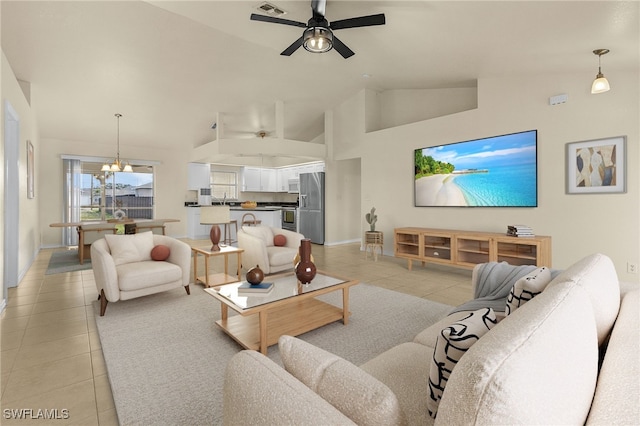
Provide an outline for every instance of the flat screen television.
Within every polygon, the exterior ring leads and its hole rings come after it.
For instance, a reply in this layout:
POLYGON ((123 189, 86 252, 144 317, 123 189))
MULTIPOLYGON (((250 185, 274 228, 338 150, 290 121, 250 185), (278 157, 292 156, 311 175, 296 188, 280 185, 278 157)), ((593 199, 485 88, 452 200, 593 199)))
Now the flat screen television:
POLYGON ((414 153, 415 176, 414 183, 414 201, 416 207, 446 206, 469 207, 537 207, 537 129, 523 132, 416 149, 414 153))

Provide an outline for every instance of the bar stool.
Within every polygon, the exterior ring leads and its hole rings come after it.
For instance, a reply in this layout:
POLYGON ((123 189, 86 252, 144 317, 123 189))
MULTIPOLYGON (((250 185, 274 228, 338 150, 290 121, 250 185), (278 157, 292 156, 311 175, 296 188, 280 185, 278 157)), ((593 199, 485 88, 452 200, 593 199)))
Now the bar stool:
POLYGON ((253 225, 254 226, 261 224, 261 220, 257 220, 254 214, 250 213, 247 213, 243 215, 242 220, 242 226, 246 226, 245 225, 249 226, 253 225), (253 219, 252 220, 248 219, 248 217, 252 217, 253 219))
POLYGON ((230 245, 237 242, 237 240, 232 240, 231 235, 231 226, 232 224, 235 228, 235 234, 237 239, 238 225, 238 221, 236 220, 231 220, 227 223, 224 223, 224 237, 223 241, 225 245, 230 245))

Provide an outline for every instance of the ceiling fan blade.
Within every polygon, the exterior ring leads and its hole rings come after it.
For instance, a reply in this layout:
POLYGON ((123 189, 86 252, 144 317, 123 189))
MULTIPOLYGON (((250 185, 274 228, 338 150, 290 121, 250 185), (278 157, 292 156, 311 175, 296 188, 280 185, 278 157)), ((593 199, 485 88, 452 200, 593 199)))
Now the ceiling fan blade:
POLYGON ((340 20, 331 22, 330 26, 329 26, 332 30, 336 30, 350 28, 370 26, 381 25, 385 24, 385 14, 377 14, 375 15, 364 16, 340 20))
POLYGON ((304 41, 302 35, 300 38, 295 41, 281 53, 281 55, 288 56, 289 56, 302 46, 303 42, 304 41))
POLYGON ((294 26, 304 28, 308 27, 306 23, 279 18, 268 16, 261 15, 257 14, 251 14, 250 19, 252 20, 280 24, 294 26))
POLYGON ((333 48, 339 53, 346 59, 354 55, 355 53, 336 37, 334 33, 333 38, 333 48))
POLYGON ((324 18, 325 14, 326 4, 326 0, 311 0, 311 7, 313 12, 313 16, 316 17, 320 17, 324 18))

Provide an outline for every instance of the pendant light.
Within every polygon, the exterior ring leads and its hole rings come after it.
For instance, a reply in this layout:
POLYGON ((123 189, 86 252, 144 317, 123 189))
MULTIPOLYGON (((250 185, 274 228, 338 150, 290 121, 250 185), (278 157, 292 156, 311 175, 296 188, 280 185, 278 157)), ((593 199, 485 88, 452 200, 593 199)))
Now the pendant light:
POLYGON ((597 73, 596 78, 593 82, 591 92, 592 94, 596 94, 605 92, 610 90, 610 86, 608 80, 604 76, 601 71, 601 56, 605 54, 609 53, 609 49, 597 49, 592 52, 598 56, 599 66, 598 75, 597 73))
POLYGON ((116 113, 115 116, 117 119, 117 153, 116 157, 111 165, 107 163, 103 164, 101 171, 105 171, 118 172, 122 171, 125 172, 133 172, 132 166, 128 163, 123 167, 120 159, 119 152, 119 121, 123 114, 116 113))

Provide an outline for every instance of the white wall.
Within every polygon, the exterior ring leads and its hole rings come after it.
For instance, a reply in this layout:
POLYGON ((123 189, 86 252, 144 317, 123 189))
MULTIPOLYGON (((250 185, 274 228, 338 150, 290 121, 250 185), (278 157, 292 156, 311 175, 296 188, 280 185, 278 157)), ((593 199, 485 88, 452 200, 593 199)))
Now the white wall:
POLYGON ((357 151, 361 156, 361 219, 371 206, 377 207, 378 229, 386 233, 384 253, 393 254, 393 229, 397 227, 414 226, 497 232, 505 232, 507 224, 522 223, 530 225, 537 234, 553 236, 553 268, 565 268, 582 257, 594 252, 600 252, 612 257, 621 280, 639 282, 639 274, 626 274, 627 262, 640 263, 640 202, 638 165, 640 161, 639 136, 639 84, 636 72, 611 72, 607 75, 613 87, 610 92, 593 96, 589 93, 592 76, 587 73, 564 75, 529 76, 525 78, 506 78, 478 81, 478 109, 476 109, 366 134, 356 135, 362 128, 363 91, 335 109, 342 127, 335 126, 336 152, 351 155, 357 151), (538 158, 539 208, 415 208, 413 198, 413 149, 515 132, 538 129, 538 158), (627 192, 623 194, 566 195, 565 190, 565 143, 621 135, 627 135, 627 192), (561 93, 569 94, 569 102, 551 107, 547 98, 561 93), (362 139, 358 146, 338 146, 362 139), (344 129, 351 121, 352 127, 344 129))
POLYGON ((360 241, 362 234, 360 230, 360 222, 361 200, 359 195, 361 191, 361 159, 353 159, 329 162, 326 163, 325 185, 325 245, 332 245, 349 242, 360 241))
POLYGON ((476 108, 477 104, 477 88, 461 88, 410 90, 387 90, 380 93, 380 126, 377 130, 389 128, 411 123, 417 122, 476 108))
MULTIPOLYGON (((19 116, 20 121, 19 170, 19 234, 18 271, 21 278, 34 260, 40 245, 40 229, 38 220, 40 195, 42 194, 42 189, 39 184, 41 177, 38 167, 43 158, 41 152, 35 116, 18 82, 4 53, 2 53, 1 76, 2 74, 1 85, 2 114, 0 120, 3 124, 0 132, 4 147, 4 101, 8 100, 19 116), (35 176, 35 198, 27 199, 27 164, 26 143, 27 139, 31 141, 34 147, 35 176)), ((4 223, 5 219, 4 192, 4 173, 0 179, 0 216, 3 224, 0 228, 0 241, 4 241, 4 223)), ((4 245, 0 243, 0 277, 4 272, 4 245)), ((4 172, 4 148, 0 152, 0 161, 4 172)), ((0 301, 5 298, 5 294, 0 294, 0 301)))

